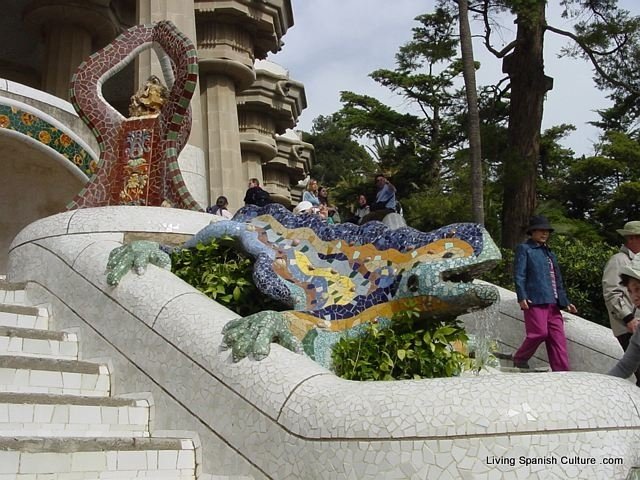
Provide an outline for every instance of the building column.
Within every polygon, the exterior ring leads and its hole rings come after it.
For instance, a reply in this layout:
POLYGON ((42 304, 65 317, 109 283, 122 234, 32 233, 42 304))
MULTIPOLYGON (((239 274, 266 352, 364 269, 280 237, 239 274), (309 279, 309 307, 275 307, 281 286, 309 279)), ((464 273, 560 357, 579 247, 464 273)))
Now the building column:
POLYGON ((258 168, 261 164, 252 156, 244 164, 241 152, 241 137, 238 129, 240 124, 236 104, 237 94, 251 85, 255 80, 254 61, 280 49, 282 36, 293 23, 290 0, 262 0, 258 2, 248 2, 244 0, 200 0, 195 3, 199 61, 201 76, 201 92, 205 123, 205 149, 208 153, 211 197, 226 195, 232 208, 242 207, 249 177, 262 178, 258 168))
POLYGON ((85 30, 76 26, 53 25, 46 31, 45 46, 45 65, 42 86, 45 91, 68 101, 70 80, 80 64, 91 54, 92 42, 91 35, 85 30))
POLYGON ((288 71, 273 62, 259 61, 255 63, 256 79, 254 83, 238 95, 238 107, 240 122, 240 136, 244 171, 254 171, 261 170, 264 189, 270 193, 273 200, 288 206, 292 203, 290 183, 303 179, 309 165, 299 159, 286 159, 290 152, 297 153, 299 146, 285 154, 279 155, 280 146, 277 142, 277 134, 283 134, 289 129, 294 127, 301 112, 306 106, 306 99, 303 85, 289 78, 288 71))
POLYGON ((265 182, 270 194, 273 190, 272 199, 274 196, 282 203, 297 204, 301 199, 303 188, 296 183, 303 179, 310 171, 315 159, 314 146, 302 141, 299 134, 289 129, 284 135, 277 135, 276 139, 278 150, 277 155, 263 167, 265 182))
POLYGON ((112 11, 108 7, 88 1, 82 3, 66 0, 48 0, 44 1, 33 1, 26 6, 23 15, 25 23, 30 28, 38 29, 45 39, 45 49, 42 84, 43 90, 69 101, 69 87, 71 79, 81 62, 93 52, 93 48, 101 48, 116 37, 120 30, 120 26, 112 11))
POLYGON ((242 207, 247 181, 243 174, 240 146, 240 140, 234 80, 226 76, 209 74, 203 82, 204 86, 203 101, 206 101, 209 166, 209 171, 211 190, 211 198, 215 199, 219 195, 226 195, 232 208, 242 207))
POLYGON ((244 177, 248 179, 252 178, 256 178, 260 181, 260 185, 264 185, 264 179, 262 169, 262 159, 260 154, 256 152, 250 151, 242 151, 242 157, 243 173, 244 177))
MULTIPOLYGON (((203 124, 201 100, 198 94, 199 86, 196 86, 196 94, 191 98, 192 126, 188 141, 180 155, 178 161, 182 175, 186 185, 194 199, 204 208, 216 200, 209 197, 209 189, 205 150, 203 142, 203 124)), ((136 20, 138 24, 146 24, 163 20, 169 20, 197 46, 194 4, 194 0, 137 0, 136 9, 136 20)), ((163 78, 161 67, 155 52, 151 49, 146 49, 140 53, 136 59, 136 85, 142 85, 150 75, 155 75, 159 78, 163 78)))

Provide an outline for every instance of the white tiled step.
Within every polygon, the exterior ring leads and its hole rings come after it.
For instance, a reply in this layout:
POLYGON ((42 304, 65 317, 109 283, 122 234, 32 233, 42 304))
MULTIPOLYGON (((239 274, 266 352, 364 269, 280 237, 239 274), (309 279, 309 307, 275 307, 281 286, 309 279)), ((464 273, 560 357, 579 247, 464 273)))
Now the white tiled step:
POLYGON ((108 396, 110 391, 110 378, 107 366, 89 362, 10 356, 0 356, 0 392, 62 394, 90 396, 108 396))
POLYGON ((72 360, 77 360, 78 356, 78 341, 76 333, 56 332, 45 330, 0 326, 0 356, 5 354, 32 357, 39 357, 72 360))
POLYGON ((149 437, 149 404, 147 400, 112 397, 86 397, 67 395, 54 395, 25 393, 0 393, 0 436, 22 436, 26 435, 44 437, 51 436, 66 437, 149 437))
POLYGON ((161 438, 136 438, 132 439, 118 438, 79 438, 69 437, 64 439, 29 437, 0 439, 0 479, 31 480, 111 480, 115 479, 176 480, 195 480, 195 450, 192 440, 161 438))
POLYGON ((20 305, 4 304, 0 304, 0 326, 16 327, 34 329, 47 329, 49 320, 46 308, 20 305))
POLYGON ((198 480, 255 480, 253 476, 235 475, 221 475, 203 474, 198 475, 198 480))
POLYGON ((25 284, 23 283, 10 283, 5 280, 0 279, 0 304, 12 304, 25 305, 25 290, 24 292, 25 284))

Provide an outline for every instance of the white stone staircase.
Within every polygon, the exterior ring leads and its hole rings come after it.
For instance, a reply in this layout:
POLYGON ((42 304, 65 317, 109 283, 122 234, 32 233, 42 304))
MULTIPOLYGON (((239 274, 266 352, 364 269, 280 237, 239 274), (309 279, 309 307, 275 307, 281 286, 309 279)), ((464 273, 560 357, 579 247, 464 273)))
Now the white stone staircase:
POLYGON ((169 436, 154 436, 149 427, 153 409, 152 400, 148 394, 114 397, 110 395, 111 385, 108 365, 78 360, 78 339, 75 333, 48 331, 49 316, 46 309, 25 305, 24 285, 10 284, 0 277, 0 480, 53 480, 152 479, 193 480, 197 479, 196 469, 197 439, 173 438, 169 436))

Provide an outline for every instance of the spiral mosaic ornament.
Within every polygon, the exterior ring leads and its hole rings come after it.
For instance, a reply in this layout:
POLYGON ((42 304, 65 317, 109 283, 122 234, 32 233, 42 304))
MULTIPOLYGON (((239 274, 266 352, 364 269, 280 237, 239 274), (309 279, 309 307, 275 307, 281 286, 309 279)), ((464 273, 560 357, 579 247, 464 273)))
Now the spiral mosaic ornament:
POLYGON ((291 350, 304 352, 324 366, 330 366, 330 355, 332 346, 348 332, 357 332, 368 322, 391 318, 393 314, 414 305, 433 319, 453 318, 472 309, 485 307, 497 301, 497 293, 493 287, 472 282, 473 277, 491 268, 500 258, 500 252, 484 228, 478 224, 464 223, 454 224, 426 233, 407 227, 391 230, 380 222, 371 222, 361 226, 350 224, 329 225, 318 217, 310 215, 294 215, 280 205, 273 204, 263 207, 247 206, 238 211, 232 220, 214 223, 201 230, 184 245, 188 249, 226 235, 237 239, 244 250, 255 258, 253 276, 256 286, 264 293, 292 307, 288 312, 264 311, 229 323, 224 329, 224 346, 232 349, 235 361, 249 355, 259 359, 268 355, 271 342, 275 339, 291 350))
POLYGON ((198 75, 198 59, 195 45, 169 21, 161 21, 156 23, 131 27, 106 46, 82 62, 71 81, 70 99, 79 116, 92 131, 100 148, 99 164, 91 166, 93 177, 68 205, 67 209, 85 208, 109 205, 128 205, 159 206, 165 201, 178 208, 202 211, 187 189, 178 164, 178 156, 187 142, 191 127, 190 101, 195 91, 198 75), (153 46, 168 56, 173 74, 173 81, 165 102, 155 114, 127 119, 105 100, 102 94, 102 84, 126 65, 143 50, 153 46), (142 148, 131 148, 137 138, 146 135, 142 148), (134 150, 139 150, 139 155, 128 155, 134 150))

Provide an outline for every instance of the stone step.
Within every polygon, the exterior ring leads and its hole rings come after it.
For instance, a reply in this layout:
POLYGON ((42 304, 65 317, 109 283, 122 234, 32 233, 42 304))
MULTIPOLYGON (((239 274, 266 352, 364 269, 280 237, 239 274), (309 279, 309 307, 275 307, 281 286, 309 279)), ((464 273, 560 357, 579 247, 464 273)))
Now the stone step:
POLYGON ((28 357, 51 358, 57 359, 74 360, 78 360, 78 341, 76 333, 58 332, 43 330, 14 327, 0 326, 0 355, 14 355, 28 357))
POLYGON ((29 393, 39 393, 69 395, 96 396, 109 396, 110 388, 110 379, 107 365, 71 360, 61 360, 0 355, 0 392, 29 393))
POLYGON ((16 327, 20 328, 39 329, 48 329, 49 317, 46 308, 21 305, 14 305, 4 303, 0 305, 0 326, 16 327))
POLYGON ((27 284, 21 283, 10 283, 3 279, 0 279, 0 304, 10 304, 25 305, 26 296, 24 290, 27 284))
POLYGON ((31 480, 39 479, 54 480, 81 480, 132 479, 159 480, 163 479, 180 480, 195 480, 195 448, 192 440, 165 438, 84 438, 68 437, 63 439, 35 437, 18 437, 16 438, 0 438, 0 479, 31 480))
POLYGON ((0 393, 0 436, 21 436, 28 435, 42 437, 148 437, 150 406, 148 400, 117 397, 93 397, 66 395, 55 395, 28 393, 8 393, 0 393))
POLYGON ((204 474, 200 474, 197 478, 200 480, 255 480, 253 476, 239 475, 222 475, 204 474))

